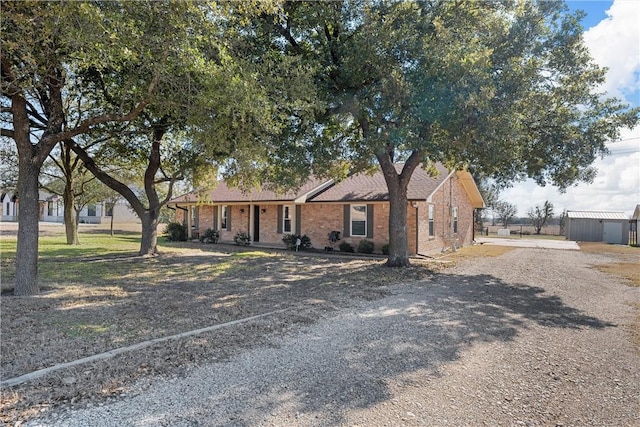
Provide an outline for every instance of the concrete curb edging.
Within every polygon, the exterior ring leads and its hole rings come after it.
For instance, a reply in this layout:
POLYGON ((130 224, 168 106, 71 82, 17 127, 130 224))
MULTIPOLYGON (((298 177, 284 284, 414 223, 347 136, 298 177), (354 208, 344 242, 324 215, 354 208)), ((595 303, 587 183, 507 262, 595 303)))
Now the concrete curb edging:
POLYGON ((50 373, 63 369, 96 361, 109 359, 124 353, 145 348, 158 343, 184 338, 219 329, 244 323, 264 317, 288 311, 288 308, 257 315, 207 327, 145 341, 127 346, 118 348, 94 355, 68 362, 58 364, 16 377, 0 381, 0 387, 11 387, 32 380, 42 377, 50 373))

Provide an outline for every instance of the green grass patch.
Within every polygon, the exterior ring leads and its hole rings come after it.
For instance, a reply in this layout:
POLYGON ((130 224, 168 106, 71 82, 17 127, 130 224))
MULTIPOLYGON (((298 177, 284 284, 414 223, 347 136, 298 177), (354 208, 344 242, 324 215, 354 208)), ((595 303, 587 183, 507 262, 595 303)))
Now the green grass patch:
POLYGON ((67 336, 71 337, 75 337, 82 338, 87 337, 98 336, 109 332, 109 326, 97 324, 83 324, 73 324, 63 327, 63 331, 67 336))
MULTIPOLYGON (((65 236, 45 236, 39 238, 39 275, 41 282, 69 282, 76 283, 84 279, 95 278, 101 278, 108 280, 119 275, 108 262, 96 263, 86 261, 93 258, 134 255, 139 251, 140 237, 135 235, 119 235, 113 236, 102 234, 83 233, 79 235, 80 245, 67 245, 65 236)), ((2 283, 13 282, 15 277, 16 237, 8 237, 0 240, 1 259, 0 264, 0 279, 2 283)))
MULTIPOLYGON (((92 233, 79 233, 80 245, 67 245, 64 236, 44 236, 39 239, 39 280, 43 286, 74 285, 93 287, 111 286, 124 283, 145 284, 149 286, 174 281, 184 282, 203 278, 213 280, 236 269, 252 269, 253 265, 247 265, 248 261, 276 255, 265 251, 255 250, 233 252, 206 262, 182 262, 174 256, 143 258, 135 257, 139 249, 140 238, 138 234, 113 235, 92 233)), ((3 284, 12 284, 15 278, 16 236, 0 239, 1 265, 0 279, 3 284)), ((160 237, 158 245, 160 254, 178 254, 186 257, 204 252, 218 252, 221 248, 215 245, 195 246, 189 242, 169 242, 160 237)))
MULTIPOLYGON (((39 255, 40 259, 71 257, 80 257, 123 254, 134 253, 139 250, 140 242, 140 236, 136 235, 117 235, 113 236, 87 233, 79 235, 80 245, 67 245, 65 236, 47 236, 39 238, 39 255)), ((2 257, 15 257, 17 241, 16 237, 9 237, 0 240, 0 249, 2 252, 2 257)))

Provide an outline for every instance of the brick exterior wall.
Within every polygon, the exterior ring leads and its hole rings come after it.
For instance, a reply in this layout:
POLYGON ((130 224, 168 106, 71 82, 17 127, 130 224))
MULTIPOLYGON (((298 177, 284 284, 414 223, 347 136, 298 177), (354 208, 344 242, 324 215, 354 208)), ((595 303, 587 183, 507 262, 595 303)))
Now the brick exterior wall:
POLYGON ((214 205, 200 205, 198 213, 198 226, 197 231, 201 234, 209 228, 216 229, 218 225, 214 225, 214 205))
MULTIPOLYGON (((363 237, 345 237, 344 222, 344 203, 331 203, 321 204, 309 203, 302 206, 302 214, 301 233, 306 235, 311 239, 312 245, 316 248, 323 248, 329 245, 328 234, 332 231, 340 231, 342 240, 333 245, 337 249, 341 241, 346 241, 356 248, 361 240, 366 239, 363 237)), ((388 243, 388 223, 389 207, 388 203, 374 203, 373 231, 373 238, 369 239, 374 242, 375 252, 381 253, 381 249, 383 245, 388 243)))
MULTIPOLYGON (((413 202, 407 208, 407 224, 409 252, 427 254, 449 248, 454 244, 458 247, 470 244, 473 238, 473 209, 464 189, 454 174, 437 189, 429 204, 425 201, 413 202), (429 227, 428 212, 430 203, 434 205, 434 236, 429 237, 429 227), (458 234, 453 234, 451 207, 458 207, 458 234)), ((341 232, 342 241, 346 241, 356 248, 363 237, 345 237, 344 229, 344 203, 306 203, 301 206, 300 231, 309 237, 314 248, 323 248, 329 245, 328 236, 329 232, 336 230, 341 232)), ((261 204, 258 209, 260 228, 258 243, 284 247, 282 239, 285 233, 278 233, 278 204, 261 204)), ((247 205, 228 205, 231 222, 231 230, 221 230, 220 235, 221 242, 233 242, 233 237, 240 231, 253 235, 253 223, 251 213, 255 206, 247 205)), ((383 245, 388 243, 389 204, 385 202, 368 203, 374 205, 373 226, 373 239, 376 253, 381 253, 383 245)), ((199 205, 197 231, 201 233, 208 228, 218 229, 214 221, 214 209, 218 209, 218 205, 199 205)), ((184 222, 186 212, 176 209, 175 221, 184 222)), ((296 231, 295 218, 295 208, 292 203, 292 234, 296 231)), ((334 245, 338 249, 339 242, 334 245)))
POLYGON ((259 235, 260 243, 268 244, 272 244, 276 246, 282 245, 284 247, 282 240, 283 234, 277 234, 278 205, 260 205, 259 212, 260 217, 259 224, 259 235), (264 208, 265 212, 261 212, 264 208))
POLYGON ((228 205, 227 207, 230 220, 230 229, 226 230, 220 230, 220 240, 223 242, 233 242, 233 238, 237 233, 242 232, 249 234, 251 230, 249 222, 250 211, 250 206, 248 205, 228 205))
POLYGON ((420 202, 418 207, 420 219, 418 253, 428 254, 448 248, 455 244, 458 247, 470 244, 473 239, 473 207, 457 177, 453 174, 432 196, 431 202, 434 206, 434 237, 428 237, 428 203, 420 202), (453 234, 453 221, 451 207, 458 207, 458 234, 453 234))

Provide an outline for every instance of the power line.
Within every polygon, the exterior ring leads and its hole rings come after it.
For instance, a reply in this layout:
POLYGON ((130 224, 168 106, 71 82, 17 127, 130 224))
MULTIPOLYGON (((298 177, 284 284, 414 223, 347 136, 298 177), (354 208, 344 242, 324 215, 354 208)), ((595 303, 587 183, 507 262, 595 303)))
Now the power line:
POLYGON ((621 139, 617 140, 608 142, 609 143, 614 143, 628 141, 640 139, 640 137, 632 137, 630 138, 621 139))
POLYGON ((631 154, 640 152, 640 149, 628 149, 630 150, 611 151, 610 151, 609 155, 610 155, 631 154))

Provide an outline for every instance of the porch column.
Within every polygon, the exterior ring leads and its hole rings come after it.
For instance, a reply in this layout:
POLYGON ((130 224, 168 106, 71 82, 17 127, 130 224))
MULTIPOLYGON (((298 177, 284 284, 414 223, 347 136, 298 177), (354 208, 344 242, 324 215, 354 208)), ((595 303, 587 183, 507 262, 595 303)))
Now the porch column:
POLYGON ((249 212, 248 213, 248 219, 249 223, 247 228, 248 232, 251 237, 251 242, 255 238, 254 231, 254 204, 249 204, 248 207, 249 212))
POLYGON ((191 240, 192 238, 192 220, 191 216, 192 212, 191 211, 193 207, 192 206, 188 206, 186 214, 187 218, 187 240, 191 240))

